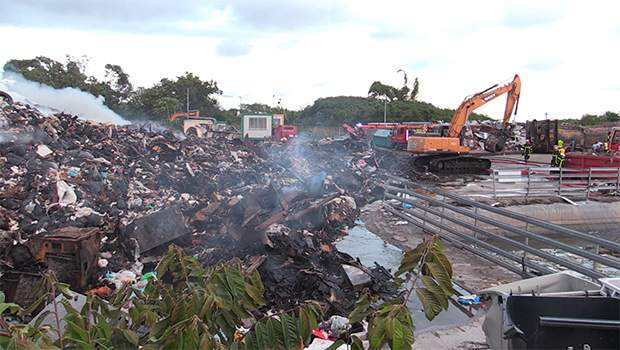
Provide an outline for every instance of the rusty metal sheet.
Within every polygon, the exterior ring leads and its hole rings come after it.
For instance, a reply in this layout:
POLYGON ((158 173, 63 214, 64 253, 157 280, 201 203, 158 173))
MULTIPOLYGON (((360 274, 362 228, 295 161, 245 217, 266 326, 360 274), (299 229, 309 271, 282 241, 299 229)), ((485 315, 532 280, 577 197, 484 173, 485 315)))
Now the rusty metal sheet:
POLYGON ((31 237, 29 243, 29 248, 33 256, 39 260, 44 260, 46 253, 66 255, 75 255, 80 254, 83 248, 92 255, 98 255, 99 243, 101 230, 98 228, 85 228, 65 227, 53 231, 36 235, 31 237))

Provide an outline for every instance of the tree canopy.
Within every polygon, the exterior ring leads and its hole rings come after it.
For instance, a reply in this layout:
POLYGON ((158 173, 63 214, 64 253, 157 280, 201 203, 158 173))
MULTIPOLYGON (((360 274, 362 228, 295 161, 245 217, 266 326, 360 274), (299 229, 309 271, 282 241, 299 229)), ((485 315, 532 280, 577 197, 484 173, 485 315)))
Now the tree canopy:
POLYGON ((417 77, 415 80, 413 86, 411 89, 408 86, 408 78, 406 72, 401 69, 397 72, 402 72, 404 76, 404 83, 402 87, 398 88, 388 85, 383 84, 378 81, 373 82, 370 87, 368 94, 370 97, 379 98, 384 97, 382 98, 386 99, 391 102, 394 101, 416 101, 419 91, 419 82, 417 77))
POLYGON ((579 120, 572 119, 568 119, 569 122, 579 125, 584 126, 600 126, 605 124, 609 122, 620 122, 620 114, 615 112, 608 111, 600 115, 593 115, 589 114, 583 115, 579 120))
POLYGON ((166 120, 172 113, 184 110, 189 107, 190 110, 199 110, 202 115, 207 115, 216 117, 221 116, 222 112, 217 106, 217 101, 212 95, 221 95, 221 91, 217 86, 216 81, 203 81, 192 73, 187 72, 184 76, 178 77, 174 80, 165 78, 150 88, 139 88, 132 96, 130 100, 130 105, 152 119, 166 120))
MULTIPOLYGON (((390 123, 413 121, 451 121, 455 110, 438 108, 429 103, 407 100, 396 100, 386 103, 385 99, 344 96, 317 99, 313 105, 301 110, 297 126, 308 127, 317 125, 328 126, 339 126, 345 123, 353 125, 359 123, 383 122, 385 113, 386 121, 390 123)), ((473 112, 469 119, 475 120, 488 119, 484 116, 473 112)))
MULTIPOLYGON (((164 78, 150 87, 134 87, 128 74, 117 64, 105 64, 105 78, 101 81, 94 77, 86 75, 86 68, 90 60, 85 57, 77 58, 67 55, 65 64, 43 56, 22 60, 9 60, 3 67, 5 73, 20 73, 25 79, 59 89, 70 87, 103 97, 106 106, 127 120, 142 119, 166 122, 171 114, 188 109, 200 111, 200 116, 208 116, 234 124, 240 124, 240 113, 285 113, 287 123, 303 128, 318 126, 339 126, 345 123, 354 124, 358 123, 383 122, 385 116, 386 122, 423 121, 450 121, 455 110, 438 108, 430 103, 417 101, 420 85, 417 76, 410 88, 407 73, 401 69, 396 72, 403 73, 403 86, 399 88, 376 81, 370 84, 367 97, 342 96, 319 98, 313 104, 298 111, 270 107, 259 103, 241 105, 239 109, 223 110, 216 99, 222 92, 214 80, 204 81, 190 71, 174 79, 164 78)), ((586 126, 596 126, 612 121, 620 121, 620 113, 608 111, 600 115, 585 114, 580 120, 568 120, 576 124, 586 126)), ((490 119, 483 115, 472 113, 470 120, 490 119)))

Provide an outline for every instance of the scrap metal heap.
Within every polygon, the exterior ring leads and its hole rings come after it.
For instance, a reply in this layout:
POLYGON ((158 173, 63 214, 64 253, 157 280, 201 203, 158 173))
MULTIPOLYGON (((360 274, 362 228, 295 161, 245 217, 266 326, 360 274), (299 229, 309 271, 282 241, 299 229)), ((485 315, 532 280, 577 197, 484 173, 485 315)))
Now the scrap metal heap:
POLYGON ((241 140, 186 138, 168 130, 156 131, 144 125, 119 126, 108 123, 101 124, 62 113, 47 116, 22 103, 15 103, 0 112, 0 271, 3 275, 0 285, 9 298, 26 307, 37 297, 23 291, 34 290, 38 276, 49 268, 79 293, 105 286, 115 289, 107 276, 129 270, 139 277, 153 270, 171 243, 179 245, 206 266, 234 258, 242 259, 247 269, 258 269, 265 285, 265 298, 271 308, 286 308, 308 299, 324 302, 333 313, 345 314, 352 309, 360 286, 351 282, 350 266, 369 276, 367 284, 374 292, 392 293, 389 273, 380 267, 368 269, 346 253, 338 252, 332 243, 346 234, 345 228, 354 226, 362 205, 382 196, 376 161, 367 143, 359 139, 300 141, 289 147, 255 145, 241 140))

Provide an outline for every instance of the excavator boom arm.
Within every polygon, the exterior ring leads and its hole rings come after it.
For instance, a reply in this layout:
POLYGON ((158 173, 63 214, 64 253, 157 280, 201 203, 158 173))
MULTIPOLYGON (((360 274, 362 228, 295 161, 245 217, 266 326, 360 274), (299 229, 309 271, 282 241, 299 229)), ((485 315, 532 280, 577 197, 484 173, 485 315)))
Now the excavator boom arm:
POLYGON ((170 123, 172 123, 176 118, 181 117, 186 117, 190 116, 195 117, 199 117, 199 110, 191 110, 193 111, 185 112, 179 112, 172 114, 169 118, 170 123))
POLYGON ((448 137, 458 137, 458 136, 472 112, 488 102, 506 93, 509 93, 507 100, 502 127, 503 130, 508 123, 513 110, 518 104, 520 94, 521 84, 519 76, 515 75, 513 81, 507 84, 499 85, 495 85, 490 88, 466 98, 456 110, 448 131, 448 137))

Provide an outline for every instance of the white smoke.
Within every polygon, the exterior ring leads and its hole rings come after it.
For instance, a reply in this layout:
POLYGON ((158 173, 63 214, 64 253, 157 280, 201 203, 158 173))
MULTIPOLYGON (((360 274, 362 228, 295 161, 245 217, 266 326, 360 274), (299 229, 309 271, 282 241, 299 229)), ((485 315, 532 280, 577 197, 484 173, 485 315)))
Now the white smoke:
POLYGON ((100 123, 109 122, 119 125, 129 124, 130 123, 111 110, 103 104, 104 99, 100 96, 96 97, 90 94, 74 88, 55 89, 46 85, 29 81, 18 75, 12 74, 8 75, 5 71, 4 79, 0 80, 0 90, 4 91, 10 94, 14 101, 20 101, 35 106, 41 113, 54 113, 61 111, 72 115, 76 115, 82 119, 95 121, 100 123))

